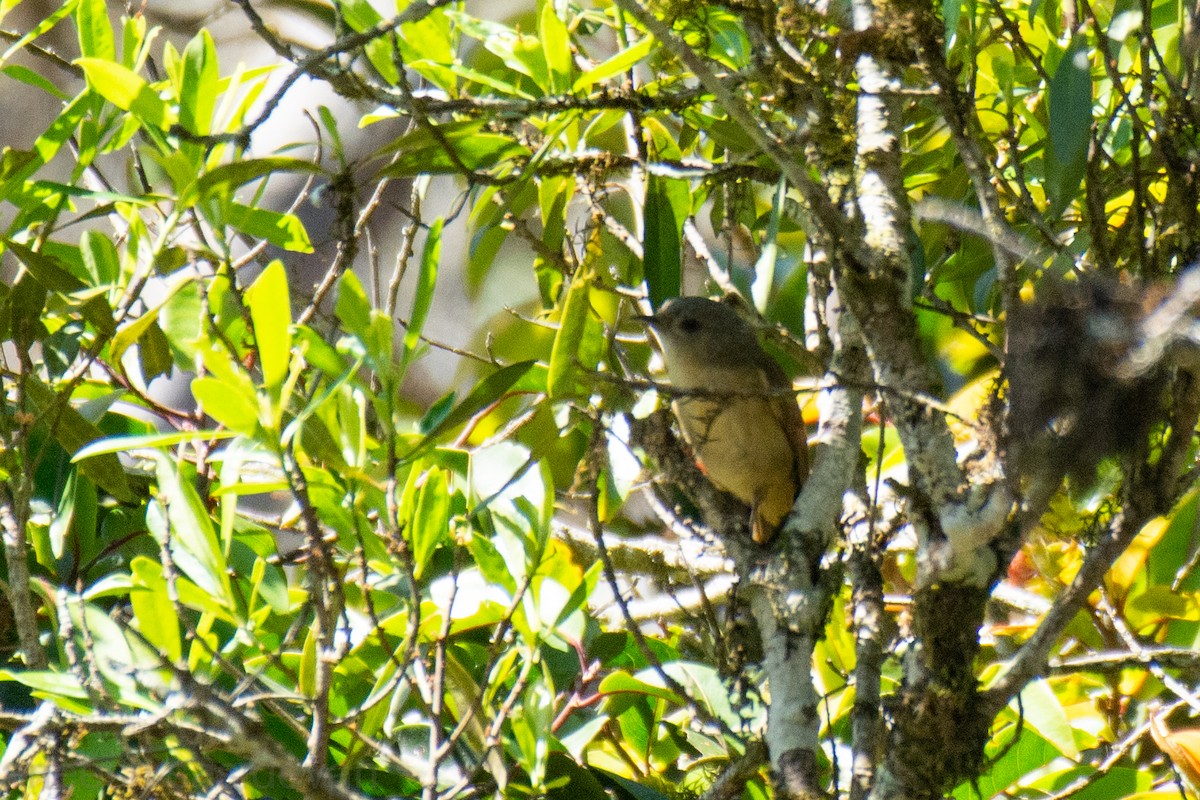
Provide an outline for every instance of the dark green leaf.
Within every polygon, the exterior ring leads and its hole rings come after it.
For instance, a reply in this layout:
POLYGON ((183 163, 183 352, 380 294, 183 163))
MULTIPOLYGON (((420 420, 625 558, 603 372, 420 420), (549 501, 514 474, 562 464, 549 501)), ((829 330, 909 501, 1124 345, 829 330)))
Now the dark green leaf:
POLYGON ((70 96, 60 90, 54 83, 30 69, 20 64, 9 64, 0 69, 0 73, 28 85, 46 92, 62 101, 67 101, 70 96))
POLYGON ((463 401, 424 437, 417 446, 403 456, 403 461, 410 461, 437 441, 442 434, 466 422, 477 413, 497 401, 537 363, 531 360, 514 363, 502 368, 493 373, 476 385, 463 401))
POLYGON ((1057 217, 1072 201, 1086 171, 1093 119, 1090 51, 1085 35, 1077 35, 1060 61, 1048 88, 1049 119, 1048 142, 1045 152, 1045 165, 1050 217, 1057 217))
POLYGON ((233 609, 234 603, 224 555, 209 515, 202 500, 189 480, 185 478, 176 461, 164 452, 157 452, 156 459, 159 494, 157 503, 153 503, 147 513, 147 526, 161 544, 168 543, 175 562, 180 571, 225 609, 233 609), (166 519, 161 519, 161 508, 165 505, 166 519), (169 520, 170 534, 168 538, 166 524, 169 520))
POLYGON ((599 768, 594 767, 590 768, 601 784, 614 790, 624 800, 670 800, 667 796, 647 786, 599 768))
POLYGON ((422 417, 417 427, 422 434, 427 434, 443 422, 452 410, 457 396, 455 392, 451 391, 434 403, 422 417))
POLYGON ((47 290, 67 294, 85 288, 83 283, 76 277, 57 259, 42 252, 36 251, 20 243, 6 239, 4 243, 6 248, 15 254, 39 283, 47 290))
POLYGON ((138 356, 143 379, 148 382, 157 377, 169 374, 173 365, 173 361, 170 349, 170 344, 160 327, 154 322, 147 329, 139 341, 138 356))
MULTIPOLYGON (((103 438, 103 433, 67 402, 59 398, 53 390, 31 375, 26 375, 25 380, 26 395, 40 420, 51 424, 54 437, 67 453, 73 456, 88 443, 103 438)), ((116 455, 110 453, 88 458, 80 462, 80 468, 91 481, 122 502, 134 502, 136 498, 130 486, 125 472, 116 455)))
POLYGON ((643 245, 645 278, 652 307, 657 310, 665 300, 680 295, 682 254, 681 245, 682 227, 691 206, 686 181, 653 175, 647 181, 645 203, 645 225, 643 245))

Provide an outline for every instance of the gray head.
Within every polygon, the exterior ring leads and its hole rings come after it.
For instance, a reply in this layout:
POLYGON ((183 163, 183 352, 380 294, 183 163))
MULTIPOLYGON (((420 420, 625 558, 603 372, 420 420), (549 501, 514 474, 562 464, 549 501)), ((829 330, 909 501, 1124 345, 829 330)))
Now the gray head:
POLYGON ((759 362, 762 351, 752 327, 730 305, 701 297, 677 297, 669 300, 652 316, 640 318, 650 327, 661 346, 669 373, 681 368, 686 370, 693 364, 702 363, 722 368, 759 362))

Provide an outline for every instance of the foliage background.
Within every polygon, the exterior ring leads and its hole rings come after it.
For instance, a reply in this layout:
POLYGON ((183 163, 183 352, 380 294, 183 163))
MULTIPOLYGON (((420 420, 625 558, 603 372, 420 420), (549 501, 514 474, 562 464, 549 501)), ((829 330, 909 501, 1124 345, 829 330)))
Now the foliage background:
POLYGON ((0 2, 0 81, 54 119, 31 138, 5 142, 0 171, 2 381, 0 519, 5 548, 0 779, 14 797, 572 797, 1177 796, 1200 764, 1193 723, 1199 610, 1193 436, 1199 411, 1188 312, 1200 294, 1182 273, 1198 256, 1197 7, 1187 1, 706 4, 542 3, 504 18, 482 4, 236 3, 218 20, 266 41, 279 61, 250 67, 222 58, 211 32, 168 36, 138 9, 74 0, 30 15, 28 2, 0 2), (631 316, 678 293, 739 291, 797 384, 819 450, 795 520, 765 552, 746 543, 744 517, 698 480, 657 412, 652 356, 631 316), (512 303, 513 312, 438 314, 438 299, 454 293, 512 303), (318 87, 332 100, 298 121, 286 105, 318 87), (268 125, 288 136, 264 146, 268 125))

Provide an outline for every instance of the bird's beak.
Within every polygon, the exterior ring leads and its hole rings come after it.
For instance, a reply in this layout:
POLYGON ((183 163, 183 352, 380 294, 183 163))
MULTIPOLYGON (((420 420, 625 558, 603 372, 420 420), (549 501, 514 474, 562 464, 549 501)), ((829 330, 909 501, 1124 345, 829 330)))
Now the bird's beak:
POLYGON ((654 328, 658 320, 655 315, 634 315, 632 319, 649 327, 654 328))

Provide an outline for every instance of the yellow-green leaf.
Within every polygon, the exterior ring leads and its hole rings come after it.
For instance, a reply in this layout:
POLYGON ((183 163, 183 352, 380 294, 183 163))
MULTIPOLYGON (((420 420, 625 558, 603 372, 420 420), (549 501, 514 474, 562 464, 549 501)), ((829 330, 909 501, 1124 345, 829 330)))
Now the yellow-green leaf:
POLYGON ((83 70, 92 89, 119 108, 131 112, 145 124, 163 130, 168 129, 175 121, 175 115, 169 106, 141 76, 124 66, 99 58, 84 57, 75 61, 83 70))
POLYGON ((548 381, 548 393, 551 398, 560 398, 574 393, 578 354, 583 337, 590 307, 590 289, 592 277, 588 270, 580 269, 576 273, 568 290, 559 325, 551 351, 548 381))
POLYGON ((247 293, 247 298, 265 386, 277 402, 279 398, 279 390, 289 371, 291 340, 291 313, 287 274, 282 262, 274 260, 258 277, 247 293))

